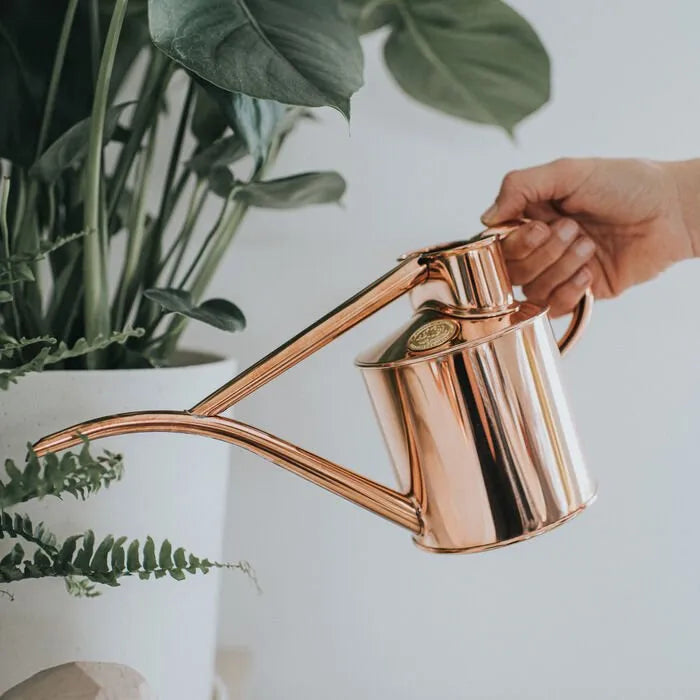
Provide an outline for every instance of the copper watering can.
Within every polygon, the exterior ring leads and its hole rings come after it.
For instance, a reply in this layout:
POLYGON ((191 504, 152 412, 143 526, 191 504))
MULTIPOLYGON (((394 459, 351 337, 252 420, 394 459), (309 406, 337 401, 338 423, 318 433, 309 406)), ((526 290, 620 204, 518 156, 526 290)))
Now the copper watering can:
POLYGON ((502 239, 518 224, 488 229, 475 238, 406 254, 395 268, 187 411, 138 412, 99 418, 63 430, 40 440, 34 448, 40 454, 77 445, 83 436, 93 439, 135 432, 180 432, 219 439, 245 448, 413 532, 416 545, 433 552, 472 552, 503 546, 549 530, 581 512, 595 498, 595 486, 587 474, 559 376, 559 357, 576 341, 590 314, 593 299, 589 291, 581 300, 563 337, 556 344, 545 308, 514 298, 501 251, 502 239), (409 323, 357 359, 390 453, 401 491, 393 490, 268 433, 219 414, 406 292, 415 310, 409 323))

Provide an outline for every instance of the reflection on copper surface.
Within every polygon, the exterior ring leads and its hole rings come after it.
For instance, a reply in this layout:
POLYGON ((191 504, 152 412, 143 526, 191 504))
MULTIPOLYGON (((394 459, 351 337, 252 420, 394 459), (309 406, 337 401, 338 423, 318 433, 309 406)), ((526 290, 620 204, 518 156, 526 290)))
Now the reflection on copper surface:
POLYGON ((82 435, 92 439, 134 432, 181 432, 215 438, 241 446, 305 478, 412 531, 417 545, 433 552, 471 552, 503 546, 549 530, 581 512, 595 497, 595 488, 586 471, 559 374, 559 356, 577 341, 590 315, 592 295, 583 296, 559 345, 554 341, 546 310, 527 301, 515 301, 499 242, 516 224, 488 230, 475 239, 426 249, 404 256, 397 267, 187 411, 143 412, 104 417, 62 430, 39 441, 35 447, 39 455, 79 444, 82 435), (388 448, 401 491, 394 491, 279 438, 219 414, 404 293, 409 293, 415 314, 404 326, 357 359, 388 448))

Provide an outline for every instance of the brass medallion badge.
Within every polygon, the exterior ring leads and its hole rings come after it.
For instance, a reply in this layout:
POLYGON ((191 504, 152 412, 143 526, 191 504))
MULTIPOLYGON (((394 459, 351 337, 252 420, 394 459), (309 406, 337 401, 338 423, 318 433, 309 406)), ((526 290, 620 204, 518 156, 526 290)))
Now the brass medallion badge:
POLYGON ((408 348, 412 351, 423 351, 435 348, 454 338, 460 328, 456 322, 446 319, 441 319, 427 323, 416 330, 410 337, 408 341, 408 348))

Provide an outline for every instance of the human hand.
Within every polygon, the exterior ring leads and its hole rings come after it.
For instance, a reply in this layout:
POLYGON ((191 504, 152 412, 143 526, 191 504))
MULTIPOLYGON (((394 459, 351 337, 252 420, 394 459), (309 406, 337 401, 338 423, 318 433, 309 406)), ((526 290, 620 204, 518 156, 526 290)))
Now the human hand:
POLYGON ((521 286, 526 297, 536 302, 548 304, 554 317, 570 312, 589 286, 598 299, 615 297, 631 286, 649 280, 674 263, 700 254, 700 161, 666 163, 629 159, 592 159, 562 159, 543 165, 509 173, 504 179, 494 205, 483 214, 482 221, 491 226, 522 217, 533 219, 506 237, 502 244, 512 283, 521 286))

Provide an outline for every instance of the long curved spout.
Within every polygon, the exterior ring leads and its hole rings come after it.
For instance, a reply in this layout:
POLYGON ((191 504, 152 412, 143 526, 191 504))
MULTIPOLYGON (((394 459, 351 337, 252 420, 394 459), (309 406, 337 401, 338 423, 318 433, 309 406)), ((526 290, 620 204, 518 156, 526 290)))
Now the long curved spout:
POLYGON ((79 444, 83 438, 96 439, 130 433, 157 432, 172 432, 198 435, 213 438, 242 447, 340 496, 416 533, 422 532, 422 525, 418 510, 409 494, 401 494, 268 433, 234 420, 218 416, 204 416, 175 411, 128 413, 105 417, 79 424, 43 438, 33 446, 38 455, 62 450, 79 444))

